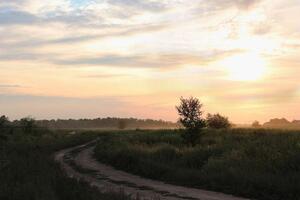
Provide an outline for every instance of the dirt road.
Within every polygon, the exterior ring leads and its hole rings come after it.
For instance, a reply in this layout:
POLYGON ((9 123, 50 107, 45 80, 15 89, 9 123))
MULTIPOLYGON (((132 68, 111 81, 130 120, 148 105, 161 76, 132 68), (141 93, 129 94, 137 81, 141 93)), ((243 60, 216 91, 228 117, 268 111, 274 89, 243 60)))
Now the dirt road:
POLYGON ((98 162, 93 158, 93 151, 94 147, 92 142, 87 144, 78 146, 60 151, 55 154, 55 160, 59 162, 64 170, 66 171, 67 175, 73 178, 80 179, 90 183, 90 185, 95 186, 104 192, 107 191, 115 191, 117 192, 122 191, 140 199, 149 200, 177 200, 181 199, 194 200, 247 200, 244 198, 240 198, 225 194, 203 190, 167 184, 160 181, 156 181, 144 178, 121 171, 117 170, 110 166, 105 165, 98 162))

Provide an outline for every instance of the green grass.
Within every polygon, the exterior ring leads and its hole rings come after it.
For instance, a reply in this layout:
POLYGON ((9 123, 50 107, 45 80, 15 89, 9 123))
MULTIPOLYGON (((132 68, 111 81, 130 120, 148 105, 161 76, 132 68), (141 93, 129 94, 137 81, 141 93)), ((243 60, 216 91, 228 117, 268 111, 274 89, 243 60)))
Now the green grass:
POLYGON ((113 134, 102 135, 100 140, 95 150, 96 157, 102 162, 110 164, 119 169, 150 178, 160 180, 179 185, 208 189, 257 199, 276 200, 282 199, 289 200, 295 200, 300 199, 300 131, 295 131, 252 129, 231 129, 227 130, 205 130, 201 140, 193 147, 185 145, 180 137, 181 131, 130 131, 116 132, 113 134))
POLYGON ((69 147, 81 144, 97 137, 96 133, 89 133, 70 135, 63 132, 52 132, 45 130, 36 130, 30 134, 25 134, 20 130, 12 129, 6 130, 2 129, 0 133, 0 181, 0 199, 3 200, 85 200, 109 200, 130 199, 123 194, 110 193, 102 194, 95 188, 90 187, 87 183, 75 180, 67 177, 58 164, 53 161, 53 153, 58 150, 69 147))

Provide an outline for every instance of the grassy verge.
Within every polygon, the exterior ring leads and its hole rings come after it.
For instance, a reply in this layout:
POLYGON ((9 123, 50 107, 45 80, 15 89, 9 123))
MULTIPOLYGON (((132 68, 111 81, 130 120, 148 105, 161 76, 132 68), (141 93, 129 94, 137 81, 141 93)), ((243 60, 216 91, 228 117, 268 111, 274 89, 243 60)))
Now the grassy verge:
POLYGON ((100 140, 95 150, 96 157, 102 162, 107 163, 119 169, 150 178, 160 180, 179 185, 208 189, 257 199, 276 200, 282 199, 289 200, 295 200, 300 199, 300 135, 299 131, 289 131, 254 129, 233 129, 231 130, 205 130, 202 139, 193 147, 186 146, 182 141, 180 135, 180 131, 152 131, 140 132, 136 131, 122 132, 116 132, 113 134, 102 135, 100 140))
POLYGON ((61 170, 59 165, 55 163, 52 156, 55 151, 65 148, 81 144, 97 137, 96 133, 89 133, 70 135, 63 132, 55 133, 45 130, 37 130, 29 134, 24 134, 21 130, 13 129, 7 130, 0 130, 0 186, 0 199, 3 200, 85 200, 109 200, 130 199, 123 194, 110 193, 102 194, 95 188, 90 187, 87 183, 68 178, 61 170))

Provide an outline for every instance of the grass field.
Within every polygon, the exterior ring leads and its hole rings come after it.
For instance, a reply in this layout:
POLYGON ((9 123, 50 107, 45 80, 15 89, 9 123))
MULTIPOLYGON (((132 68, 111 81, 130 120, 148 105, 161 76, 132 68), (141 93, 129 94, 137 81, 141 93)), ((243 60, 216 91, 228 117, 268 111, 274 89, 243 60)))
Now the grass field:
POLYGON ((177 130, 145 131, 141 130, 135 131, 86 132, 81 134, 70 135, 63 131, 59 132, 53 132, 46 130, 37 130, 29 134, 24 134, 21 130, 12 129, 0 132, 0 200, 17 200, 21 199, 36 200, 46 199, 53 200, 92 200, 101 199, 105 200, 130 199, 121 194, 103 194, 91 187, 86 183, 74 180, 67 177, 53 160, 53 153, 58 150, 84 143, 97 137, 101 137, 95 150, 95 156, 102 162, 107 163, 119 169, 150 178, 164 181, 174 184, 219 191, 246 197, 250 197, 258 199, 275 200, 283 199, 288 200, 295 200, 300 199, 300 131, 291 131, 252 129, 204 130, 201 140, 194 147, 184 144, 180 136, 183 131, 177 130))
POLYGON ((300 199, 300 131, 295 131, 252 129, 211 130, 207 129, 204 132, 201 140, 193 147, 185 145, 180 137, 181 131, 123 131, 102 135, 100 140, 95 150, 95 156, 102 162, 107 163, 119 169, 150 178, 164 181, 175 184, 207 189, 258 199, 273 200, 285 199, 286 200, 295 200, 300 199))
POLYGON ((24 134, 21 130, 13 129, 6 130, 2 129, 0 133, 0 192, 0 199, 3 200, 97 200, 109 200, 130 199, 122 194, 117 194, 111 193, 107 194, 103 194, 92 188, 86 183, 69 178, 63 173, 57 163, 55 163, 52 156, 55 151, 80 144, 98 137, 96 133, 89 133, 70 135, 63 132, 52 132, 45 130, 36 130, 30 134, 24 134))

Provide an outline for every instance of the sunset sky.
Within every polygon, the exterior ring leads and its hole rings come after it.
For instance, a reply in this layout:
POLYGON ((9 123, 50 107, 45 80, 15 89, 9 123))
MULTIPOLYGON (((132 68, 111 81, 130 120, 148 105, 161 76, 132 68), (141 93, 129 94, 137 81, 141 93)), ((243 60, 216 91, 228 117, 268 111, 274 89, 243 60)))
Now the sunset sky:
POLYGON ((47 118, 90 118, 111 116, 161 119, 174 121, 178 118, 175 108, 181 96, 187 97, 192 96, 198 97, 203 102, 205 112, 214 113, 218 112, 227 116, 235 123, 251 123, 254 119, 263 122, 276 117, 285 117, 290 120, 300 118, 300 0, 294 0, 0 0, 0 115, 4 114, 14 119, 30 115, 38 119, 47 118))

